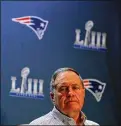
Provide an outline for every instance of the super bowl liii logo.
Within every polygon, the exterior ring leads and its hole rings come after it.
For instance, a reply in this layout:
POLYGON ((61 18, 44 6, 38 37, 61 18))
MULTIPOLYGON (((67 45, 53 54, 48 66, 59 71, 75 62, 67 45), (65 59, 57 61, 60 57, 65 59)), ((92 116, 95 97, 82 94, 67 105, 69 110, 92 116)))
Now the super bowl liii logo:
POLYGON ((76 34, 76 39, 74 43, 74 48, 78 48, 90 50, 105 51, 106 51, 107 47, 106 49, 106 38, 107 34, 105 33, 98 32, 92 31, 90 30, 92 29, 94 25, 93 21, 89 20, 91 21, 87 21, 85 25, 85 28, 86 32, 84 40, 80 40, 80 35, 81 31, 82 30, 78 29, 75 30, 76 34))
POLYGON ((37 79, 27 78, 30 72, 30 69, 27 67, 26 67, 22 69, 21 74, 22 79, 21 86, 22 87, 16 88, 16 85, 17 87, 16 82, 17 78, 14 76, 11 77, 12 84, 11 85, 11 89, 9 93, 10 96, 20 97, 31 98, 40 99, 44 98, 43 90, 43 86, 44 80, 40 79, 39 80, 37 79), (28 85, 27 83, 28 81, 28 85))

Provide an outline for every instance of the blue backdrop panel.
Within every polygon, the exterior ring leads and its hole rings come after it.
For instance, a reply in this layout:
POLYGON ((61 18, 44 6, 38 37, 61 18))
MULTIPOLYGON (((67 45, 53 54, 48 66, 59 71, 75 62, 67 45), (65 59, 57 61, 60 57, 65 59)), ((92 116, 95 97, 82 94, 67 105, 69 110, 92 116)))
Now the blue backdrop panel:
POLYGON ((120 105, 119 101, 120 95, 119 90, 121 87, 119 81, 119 68, 120 64, 119 59, 120 54, 119 31, 119 18, 118 7, 115 3, 111 2, 84 2, 82 1, 78 2, 72 1, 66 2, 56 1, 45 1, 41 2, 37 1, 25 2, 24 1, 20 2, 5 1, 1 3, 1 35, 2 39, 1 44, 1 107, 1 118, 2 124, 26 124, 34 119, 43 115, 50 111, 54 105, 51 102, 49 95, 49 84, 52 73, 58 68, 67 66, 75 69, 81 74, 82 78, 94 78, 106 83, 106 87, 100 102, 97 102, 94 97, 90 92, 86 91, 86 95, 85 104, 83 110, 87 116, 88 119, 98 122, 101 125, 105 125, 118 124, 118 120, 120 117, 120 105), (21 70, 25 67, 29 67, 30 71, 29 78, 36 79, 43 79, 44 81, 43 86, 44 98, 40 99, 16 97, 9 96, 10 91, 12 82, 11 80, 11 76, 17 77, 16 84, 20 87, 22 79, 21 78, 21 70), (73 47, 75 40, 75 29, 81 29, 81 39, 85 40, 84 39, 85 31, 85 24, 88 20, 92 20, 94 23, 94 31, 107 33, 107 52, 102 52, 98 51, 77 49, 73 47), (34 31, 25 25, 12 21, 12 18, 22 17, 25 16, 36 16, 48 21, 49 22, 45 31, 42 39, 40 41, 34 31))

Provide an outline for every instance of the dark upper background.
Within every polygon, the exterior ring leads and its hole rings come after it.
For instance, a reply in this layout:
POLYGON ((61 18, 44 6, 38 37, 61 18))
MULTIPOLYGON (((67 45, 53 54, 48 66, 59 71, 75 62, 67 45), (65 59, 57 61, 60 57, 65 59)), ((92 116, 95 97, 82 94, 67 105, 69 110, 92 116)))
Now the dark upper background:
MULTIPOLYGON (((49 86, 50 78, 53 72, 58 68, 67 66, 72 67, 78 71, 81 74, 82 78, 95 78, 107 83, 106 88, 101 101, 98 103, 92 95, 92 94, 86 91, 86 95, 85 104, 83 110, 89 119, 97 122, 101 125, 110 125, 119 124, 120 118, 121 107, 120 98, 121 94, 120 89, 121 89, 120 76, 120 68, 121 64, 120 60, 121 52, 120 23, 120 8, 119 3, 115 2, 106 2, 96 1, 98 2, 91 1, 93 2, 85 1, 87 2, 79 1, 81 2, 73 1, 64 2, 56 1, 47 1, 41 2, 37 1, 25 2, 19 2, 5 1, 1 3, 1 120, 2 124, 21 124, 28 123, 34 119, 41 116, 45 114, 51 110, 53 106, 50 100, 49 95, 49 86), (23 98, 11 97, 10 98, 9 93, 11 86, 11 76, 16 76, 17 78, 16 84, 17 82, 18 86, 21 82, 21 69, 27 66, 30 68, 30 73, 29 77, 39 79, 39 78, 44 80, 44 94, 45 96, 43 100, 39 100, 23 98), (75 40, 75 29, 78 28, 85 34, 85 30, 84 28, 85 24, 88 20, 92 20, 94 23, 93 31, 107 32, 107 44, 108 52, 101 52, 85 50, 77 49, 73 48, 73 44, 75 40), (42 40, 39 40, 33 31, 25 26, 18 23, 16 23, 11 20, 13 18, 20 17, 23 16, 37 16, 49 21, 49 23, 42 40)), ((82 35, 82 39, 84 39, 82 35)))

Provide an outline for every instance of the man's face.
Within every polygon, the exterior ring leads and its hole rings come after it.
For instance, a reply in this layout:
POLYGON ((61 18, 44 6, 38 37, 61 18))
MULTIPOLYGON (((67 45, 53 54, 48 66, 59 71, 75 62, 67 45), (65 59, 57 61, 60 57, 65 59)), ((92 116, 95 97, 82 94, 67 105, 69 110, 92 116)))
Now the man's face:
MULTIPOLYGON (((76 112, 80 112, 81 108, 82 109, 84 102, 85 93, 85 89, 83 88, 82 83, 79 76, 75 73, 72 71, 64 71, 66 72, 59 73, 59 74, 56 79, 55 82, 56 87, 54 91, 52 99, 55 105, 59 110, 65 114, 69 115, 73 112, 75 111, 76 112)), ((50 95, 52 96, 52 94, 50 95)))

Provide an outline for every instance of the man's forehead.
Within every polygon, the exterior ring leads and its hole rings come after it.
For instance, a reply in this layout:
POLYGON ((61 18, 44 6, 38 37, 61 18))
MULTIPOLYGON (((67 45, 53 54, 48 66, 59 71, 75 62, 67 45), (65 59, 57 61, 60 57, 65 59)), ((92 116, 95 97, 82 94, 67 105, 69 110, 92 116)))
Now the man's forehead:
POLYGON ((66 72, 62 72, 58 74, 55 80, 55 82, 59 82, 59 81, 67 83, 65 82, 72 82, 70 81, 74 82, 78 82, 79 81, 80 83, 80 78, 77 74, 72 71, 64 71, 66 72))
POLYGON ((64 82, 66 83, 59 83, 55 85, 58 85, 59 87, 64 86, 80 86, 80 83, 68 83, 64 82))

